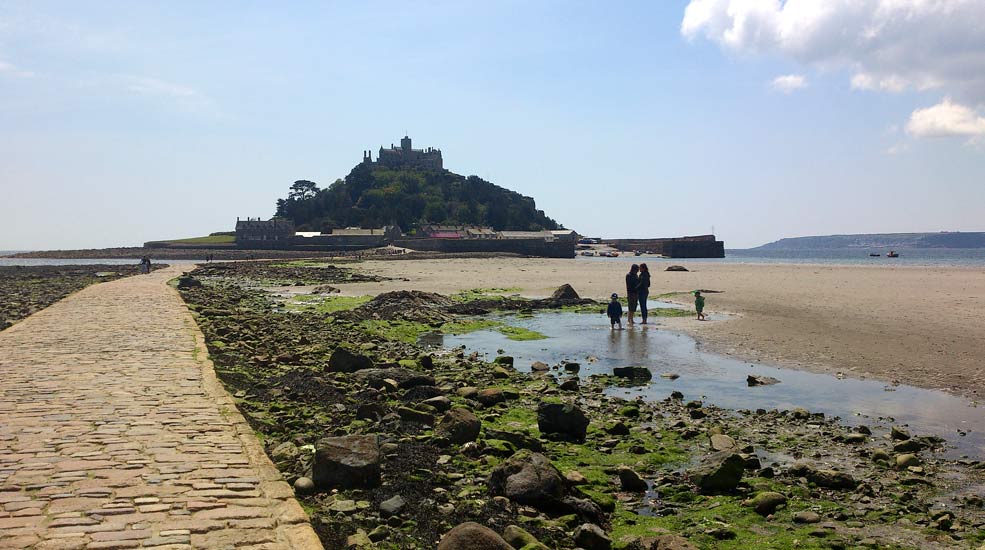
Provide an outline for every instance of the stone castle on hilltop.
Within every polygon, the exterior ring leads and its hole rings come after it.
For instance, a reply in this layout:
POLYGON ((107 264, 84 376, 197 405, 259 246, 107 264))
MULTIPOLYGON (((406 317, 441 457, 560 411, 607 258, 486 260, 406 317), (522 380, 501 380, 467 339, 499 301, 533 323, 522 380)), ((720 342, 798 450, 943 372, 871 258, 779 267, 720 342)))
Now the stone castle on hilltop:
POLYGON ((405 168, 443 170, 443 162, 440 149, 431 148, 421 149, 412 149, 412 139, 405 135, 401 140, 399 148, 392 145, 389 149, 380 147, 377 160, 373 161, 369 150, 363 151, 363 163, 394 169, 405 168))

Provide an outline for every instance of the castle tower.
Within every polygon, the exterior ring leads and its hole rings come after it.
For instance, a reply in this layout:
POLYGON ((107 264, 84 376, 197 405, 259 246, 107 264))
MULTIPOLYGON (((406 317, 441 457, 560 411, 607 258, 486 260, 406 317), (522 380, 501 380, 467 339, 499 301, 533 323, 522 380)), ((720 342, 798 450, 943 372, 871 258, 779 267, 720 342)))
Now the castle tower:
POLYGON ((411 142, 411 138, 409 138, 406 134, 401 140, 401 149, 404 151, 411 151, 412 147, 411 142))

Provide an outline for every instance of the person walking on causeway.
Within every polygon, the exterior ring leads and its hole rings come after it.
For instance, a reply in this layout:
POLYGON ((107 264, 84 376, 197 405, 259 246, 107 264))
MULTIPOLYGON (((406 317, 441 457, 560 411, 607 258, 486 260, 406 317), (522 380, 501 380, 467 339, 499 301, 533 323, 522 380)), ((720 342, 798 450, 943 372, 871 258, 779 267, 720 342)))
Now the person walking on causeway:
POLYGON ((650 284, 650 276, 647 264, 643 263, 639 265, 639 281, 637 287, 637 292, 638 300, 642 322, 642 324, 647 324, 648 313, 647 310, 647 300, 650 284))
POLYGON ((634 326, 634 317, 638 303, 638 297, 637 290, 639 283, 639 265, 633 264, 629 272, 625 275, 626 288, 626 292, 628 304, 627 325, 634 326))

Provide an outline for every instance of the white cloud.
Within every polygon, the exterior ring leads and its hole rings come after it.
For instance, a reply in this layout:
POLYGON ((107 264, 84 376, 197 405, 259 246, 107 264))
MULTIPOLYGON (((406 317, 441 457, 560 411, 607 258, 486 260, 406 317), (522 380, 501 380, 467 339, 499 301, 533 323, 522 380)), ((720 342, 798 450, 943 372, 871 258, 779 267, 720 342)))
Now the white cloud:
POLYGON ((36 76, 33 72, 22 69, 8 62, 0 61, 0 77, 23 78, 30 78, 36 76))
POLYGON ((777 91, 788 94, 807 87, 807 81, 805 77, 801 75, 790 74, 776 77, 771 83, 772 88, 777 91))
POLYGON ((186 99, 200 97, 201 95, 198 91, 189 87, 153 78, 143 77, 126 77, 126 88, 130 91, 142 94, 167 96, 175 98, 186 99))
MULTIPOLYGON (((849 72, 852 89, 891 92, 938 90, 964 104, 985 105, 985 6, 984 0, 690 0, 681 23, 681 34, 690 39, 702 36, 733 52, 777 54, 805 65, 825 70, 837 69, 849 72)), ((908 130, 918 121, 913 136, 946 135, 968 135, 968 128, 977 128, 977 117, 956 126, 955 110, 968 108, 948 100, 933 107, 914 111, 908 130), (946 127, 962 131, 944 131, 945 126, 925 120, 936 112, 940 116, 946 110, 952 118, 946 127)))
POLYGON ((949 98, 945 98, 942 102, 931 107, 914 110, 906 127, 906 132, 915 137, 943 137, 954 136, 975 138, 985 136, 985 118, 969 107, 952 102, 949 98))

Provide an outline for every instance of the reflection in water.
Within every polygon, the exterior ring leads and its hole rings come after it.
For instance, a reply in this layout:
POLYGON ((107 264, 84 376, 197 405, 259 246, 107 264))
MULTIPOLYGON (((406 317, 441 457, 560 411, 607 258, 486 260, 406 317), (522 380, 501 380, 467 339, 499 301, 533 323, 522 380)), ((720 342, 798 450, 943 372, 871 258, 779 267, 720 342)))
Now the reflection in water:
POLYGON ((507 318, 510 324, 534 330, 550 337, 545 340, 516 342, 495 331, 484 331, 455 336, 448 335, 427 344, 451 347, 460 345, 491 357, 500 349, 515 357, 515 367, 526 371, 534 360, 555 365, 565 360, 582 363, 581 376, 611 373, 613 367, 635 365, 648 367, 655 377, 648 385, 632 388, 612 387, 607 393, 629 399, 639 396, 649 400, 662 400, 675 390, 683 392, 686 399, 701 399, 718 406, 733 409, 788 409, 799 407, 841 418, 848 424, 866 424, 874 428, 890 424, 908 424, 915 433, 941 435, 955 446, 953 454, 985 455, 985 434, 976 431, 985 424, 985 410, 971 406, 963 399, 940 392, 901 385, 890 387, 879 381, 847 379, 744 362, 703 351, 698 343, 687 335, 640 325, 630 329, 612 331, 603 315, 552 312, 539 314, 531 318, 507 318), (746 378, 750 374, 778 378, 782 383, 770 386, 747 387, 746 378), (659 376, 671 373, 681 376, 675 380, 659 376))

